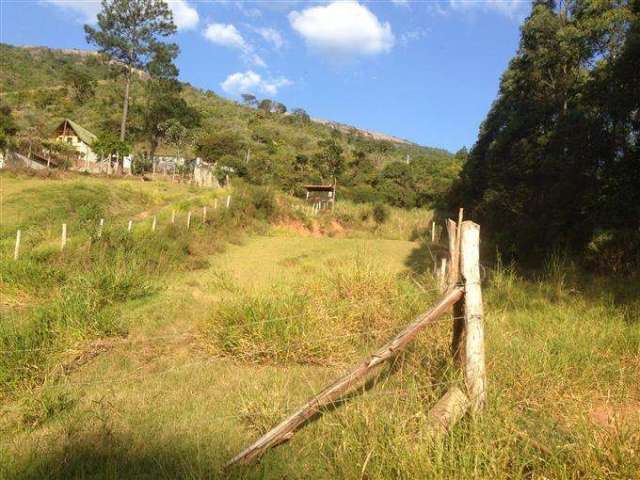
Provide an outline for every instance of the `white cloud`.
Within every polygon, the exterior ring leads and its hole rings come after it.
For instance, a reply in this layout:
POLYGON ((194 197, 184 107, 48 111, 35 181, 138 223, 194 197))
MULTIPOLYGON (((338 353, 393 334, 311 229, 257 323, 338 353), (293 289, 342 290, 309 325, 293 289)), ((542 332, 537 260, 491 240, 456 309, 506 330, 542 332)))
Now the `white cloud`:
POLYGON ((513 19, 523 19, 529 9, 530 3, 528 0, 449 0, 449 5, 453 10, 465 12, 480 11, 494 11, 513 19))
MULTIPOLYGON (((75 14, 81 22, 94 23, 98 14, 101 9, 101 4, 100 0, 43 0, 47 3, 66 10, 75 14)), ((168 6, 172 11, 175 24, 179 30, 186 30, 194 28, 199 23, 199 16, 197 10, 189 5, 186 0, 168 0, 168 6)))
POLYGON ((262 67, 266 67, 266 63, 255 51, 252 45, 246 41, 233 24, 226 24, 212 23, 207 26, 203 33, 206 38, 213 43, 222 46, 240 50, 244 61, 250 64, 262 67))
POLYGON ((233 24, 224 24, 214 23, 208 25, 204 32, 204 36, 210 41, 218 45, 244 50, 248 49, 248 45, 240 33, 233 24))
POLYGON ((409 5, 409 0, 391 0, 394 5, 404 7, 408 7, 409 5))
POLYGON ((220 84, 222 89, 227 93, 233 95, 238 95, 244 93, 261 93, 273 96, 277 94, 279 88, 291 85, 291 81, 283 77, 272 79, 263 79, 260 74, 255 73, 251 69, 243 73, 239 72, 230 75, 220 84))
POLYGON ((282 36, 278 30, 271 28, 266 27, 262 28, 258 28, 254 30, 262 36, 265 40, 273 45, 276 49, 280 49, 283 45, 284 41, 282 36))
POLYGON ((336 1, 324 6, 317 6, 306 9, 301 12, 293 11, 288 16, 292 28, 302 36, 310 48, 335 57, 347 57, 357 55, 373 55, 390 51, 395 43, 395 37, 388 22, 381 23, 375 15, 368 9, 354 0, 347 1, 336 1))
POLYGON ((179 30, 186 30, 195 28, 199 22, 199 15, 196 9, 192 7, 184 0, 168 0, 168 4, 173 14, 174 22, 179 30))

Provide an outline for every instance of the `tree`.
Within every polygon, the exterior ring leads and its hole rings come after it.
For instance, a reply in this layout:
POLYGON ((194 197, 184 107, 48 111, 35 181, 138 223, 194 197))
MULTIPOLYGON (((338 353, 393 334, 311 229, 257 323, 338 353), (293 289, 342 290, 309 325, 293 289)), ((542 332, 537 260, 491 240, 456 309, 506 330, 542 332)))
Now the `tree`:
POLYGON ((241 96, 245 105, 250 106, 252 107, 257 105, 258 101, 254 94, 247 93, 242 93, 241 96))
POLYGON ((304 109, 300 108, 295 108, 291 113, 292 118, 293 118, 298 121, 302 124, 304 125, 308 125, 309 124, 311 120, 309 115, 308 114, 304 109))
POLYGON ((119 164, 122 164, 122 158, 131 152, 131 145, 126 142, 121 140, 112 133, 106 133, 101 135, 93 142, 92 147, 95 153, 99 155, 102 159, 107 158, 112 161, 114 157, 117 159, 119 164))
POLYGON ((1 104, 0 107, 0 151, 4 154, 13 144, 15 135, 18 131, 17 125, 13 117, 11 108, 7 105, 1 104))
MULTIPOLYGON (((640 177, 637 118, 639 77, 637 49, 633 50, 638 27, 638 1, 562 1, 558 8, 551 1, 537 1, 522 27, 519 49, 503 75, 498 96, 481 127, 477 141, 469 153, 458 181, 450 196, 450 207, 464 206, 474 219, 482 223, 503 255, 541 260, 554 249, 567 248, 579 253, 594 249, 598 238, 625 238, 629 258, 640 259, 640 197, 640 177), (633 52, 630 58, 625 55, 629 47, 633 52)), ((599 250, 600 259, 607 257, 599 250)))
POLYGON ((164 132, 164 137, 167 142, 176 148, 176 161, 180 158, 183 152, 183 148, 189 143, 190 138, 188 129, 175 119, 170 119, 160 125, 160 129, 164 132))
POLYGON ((271 110, 275 113, 281 114, 285 114, 287 112, 287 108, 286 107, 283 103, 279 102, 274 102, 273 101, 271 110))
POLYGON ((322 149, 313 156, 314 165, 322 177, 326 179, 339 176, 343 172, 344 164, 343 149, 332 137, 331 139, 321 140, 317 145, 322 149))
POLYGON ((84 103, 95 95, 96 80, 91 75, 84 70, 69 65, 64 72, 64 79, 66 83, 70 85, 75 99, 82 105, 84 103))
POLYGON ((269 113, 271 112, 273 107, 273 103, 272 100, 268 99, 264 99, 260 101, 258 105, 258 109, 264 111, 265 113, 269 113))
POLYGON ((216 162, 225 155, 235 157, 239 159, 241 154, 244 150, 244 143, 238 134, 232 131, 223 131, 221 132, 213 132, 207 133, 199 138, 196 142, 195 149, 198 156, 202 157, 205 161, 216 162))
POLYGON ((124 142, 126 135, 130 90, 134 69, 145 69, 154 58, 165 57, 177 52, 177 45, 160 42, 160 38, 175 34, 176 30, 171 11, 164 0, 102 0, 102 9, 97 17, 97 29, 89 25, 84 26, 87 41, 98 46, 100 52, 124 65, 125 86, 120 131, 120 141, 124 142))

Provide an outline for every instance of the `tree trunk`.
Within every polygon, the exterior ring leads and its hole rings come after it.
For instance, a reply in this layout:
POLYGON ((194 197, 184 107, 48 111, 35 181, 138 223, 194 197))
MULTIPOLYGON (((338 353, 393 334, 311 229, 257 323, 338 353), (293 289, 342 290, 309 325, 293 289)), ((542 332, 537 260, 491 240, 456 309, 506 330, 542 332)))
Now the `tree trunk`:
POLYGON ((120 134, 120 140, 124 142, 126 135, 126 126, 127 122, 129 101, 131 80, 131 76, 132 72, 130 66, 128 66, 125 76, 125 89, 123 105, 123 110, 121 123, 120 134))

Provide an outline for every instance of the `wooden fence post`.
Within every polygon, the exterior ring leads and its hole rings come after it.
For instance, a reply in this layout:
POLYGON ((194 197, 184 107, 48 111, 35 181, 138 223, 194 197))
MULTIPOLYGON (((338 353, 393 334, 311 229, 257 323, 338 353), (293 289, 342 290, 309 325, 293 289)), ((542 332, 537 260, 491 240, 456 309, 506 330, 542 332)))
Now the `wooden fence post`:
POLYGON ((61 251, 63 251, 66 245, 67 239, 67 225, 65 222, 63 225, 62 223, 61 243, 61 251))
POLYGON ((188 212, 186 225, 186 229, 189 230, 191 221, 191 211, 189 210, 188 212))
POLYGON ((132 220, 129 220, 127 230, 130 233, 132 230, 132 220))
POLYGON ((151 231, 152 229, 152 232, 155 232, 156 229, 157 219, 156 215, 153 216, 151 231))
POLYGON ((101 238, 102 236, 103 229, 104 223, 104 218, 101 218, 99 222, 99 224, 97 234, 97 238, 101 238))
POLYGON ((464 301, 465 305, 465 362, 464 367, 465 381, 471 403, 471 412, 475 413, 480 411, 484 406, 486 399, 486 382, 483 313, 479 260, 479 236, 480 226, 470 221, 462 222, 461 266, 465 287, 464 301))
POLYGON ((206 223, 207 219, 207 207, 205 206, 203 206, 202 218, 202 222, 205 223, 206 223))
POLYGON ((438 283, 441 291, 446 291, 447 287, 446 274, 447 258, 442 258, 441 261, 440 270, 438 274, 438 283))
POLYGON ((230 206, 231 199, 231 195, 228 195, 226 201, 226 208, 228 209, 230 206))
MULTIPOLYGON (((449 219, 447 223, 448 236, 449 240, 449 262, 448 289, 460 282, 460 251, 461 227, 463 216, 463 210, 460 209, 457 223, 449 219)), ((459 302, 453 306, 453 328, 451 350, 455 359, 461 367, 464 363, 465 350, 464 337, 465 330, 464 307, 463 302, 459 302)))
POLYGON ((20 247, 21 239, 21 231, 19 228, 16 233, 15 247, 14 250, 14 260, 18 260, 20 247))
POLYGON ((430 242, 435 243, 436 233, 436 222, 432 220, 431 240, 432 241, 430 242))
POLYGON ((171 223, 171 224, 175 224, 176 212, 175 210, 172 210, 171 223))
POLYGON ((216 197, 214 200, 214 210, 217 210, 218 206, 218 200, 216 197))

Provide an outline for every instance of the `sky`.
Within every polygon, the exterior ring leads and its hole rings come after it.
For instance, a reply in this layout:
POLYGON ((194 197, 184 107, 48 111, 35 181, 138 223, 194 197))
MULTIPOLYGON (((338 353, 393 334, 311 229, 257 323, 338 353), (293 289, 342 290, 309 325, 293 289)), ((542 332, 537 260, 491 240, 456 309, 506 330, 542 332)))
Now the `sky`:
MULTIPOLYGON (((269 98, 283 103, 290 109, 303 108, 312 116, 394 135, 422 145, 444 148, 454 152, 463 146, 471 147, 475 141, 479 126, 496 96, 501 75, 517 48, 520 25, 531 8, 528 0, 464 0, 314 1, 168 0, 178 30, 173 40, 181 47, 177 62, 182 80, 237 101, 242 93, 252 93, 260 99, 269 98)), ((15 45, 39 45, 55 48, 91 49, 84 39, 83 24, 95 22, 100 6, 99 0, 0 0, 0 41, 15 45)))

